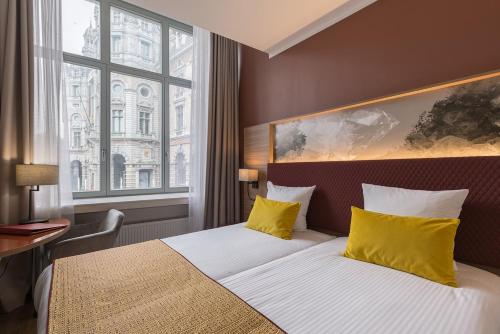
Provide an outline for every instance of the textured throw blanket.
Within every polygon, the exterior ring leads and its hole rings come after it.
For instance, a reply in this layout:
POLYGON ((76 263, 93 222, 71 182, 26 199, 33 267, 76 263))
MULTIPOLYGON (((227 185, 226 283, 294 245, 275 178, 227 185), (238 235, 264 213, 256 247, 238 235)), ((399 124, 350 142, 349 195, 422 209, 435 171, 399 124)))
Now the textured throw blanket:
POLYGON ((283 333, 282 330, 231 292, 201 272, 181 255, 159 240, 147 242, 56 260, 53 267, 53 274, 49 306, 48 327, 48 334, 73 333, 145 333, 149 334, 158 333, 283 333))

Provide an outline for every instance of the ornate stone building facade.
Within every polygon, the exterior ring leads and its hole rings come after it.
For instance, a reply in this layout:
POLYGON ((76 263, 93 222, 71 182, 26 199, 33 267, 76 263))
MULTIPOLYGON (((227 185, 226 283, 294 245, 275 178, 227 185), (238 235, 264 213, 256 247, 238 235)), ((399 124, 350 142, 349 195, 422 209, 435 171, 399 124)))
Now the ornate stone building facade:
MULTIPOLYGON (((190 130, 191 89, 172 85, 166 89, 161 82, 118 72, 110 72, 108 132, 111 150, 110 159, 110 182, 112 190, 131 189, 148 189, 161 187, 162 168, 169 168, 169 187, 184 187, 189 184, 190 130), (169 134, 168 166, 162 166, 162 133, 168 124, 169 134), (168 105, 162 106, 163 96, 168 91, 168 105), (168 117, 167 123, 162 117, 168 117)), ((101 73, 99 69, 66 63, 65 68, 66 103, 70 129, 70 144, 71 170, 73 191, 100 191, 101 169, 101 159, 106 159, 101 150, 101 115, 106 109, 101 106, 101 73)), ((168 32, 170 45, 161 47, 161 24, 112 7, 110 19, 111 34, 110 43, 110 62, 161 74, 162 68, 162 51, 169 48, 170 75, 190 80, 191 76, 192 48, 192 37, 184 32, 172 29, 168 32)), ((82 37, 84 41, 82 55, 93 58, 99 58, 100 41, 99 36, 99 11, 96 6, 93 20, 82 37)))

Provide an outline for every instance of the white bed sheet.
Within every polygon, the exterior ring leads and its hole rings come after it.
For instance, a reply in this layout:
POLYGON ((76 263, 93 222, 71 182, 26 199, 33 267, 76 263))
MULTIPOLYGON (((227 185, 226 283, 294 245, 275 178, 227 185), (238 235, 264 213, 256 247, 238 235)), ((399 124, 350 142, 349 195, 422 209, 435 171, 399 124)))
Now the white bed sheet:
MULTIPOLYGON (((161 240, 177 251, 211 278, 218 280, 228 276, 263 264, 326 241, 332 240, 333 236, 311 230, 299 231, 294 231, 292 240, 285 240, 252 230, 244 227, 244 223, 166 238, 161 240)), ((38 279, 35 290, 34 303, 38 313, 38 319, 37 323, 38 333, 45 333, 47 317, 51 275, 51 265, 42 272, 38 279)))
POLYGON ((466 265, 458 263, 457 277, 459 288, 448 287, 410 274, 371 264, 346 258, 341 255, 345 248, 346 238, 338 238, 220 280, 222 284, 289 333, 427 333, 500 333, 500 276, 466 265))
POLYGON ((263 233, 246 228, 243 223, 224 227, 162 239, 162 241, 184 256, 199 269, 212 278, 217 280, 260 265, 332 239, 332 236, 312 230, 294 231, 292 240, 285 240, 263 233))

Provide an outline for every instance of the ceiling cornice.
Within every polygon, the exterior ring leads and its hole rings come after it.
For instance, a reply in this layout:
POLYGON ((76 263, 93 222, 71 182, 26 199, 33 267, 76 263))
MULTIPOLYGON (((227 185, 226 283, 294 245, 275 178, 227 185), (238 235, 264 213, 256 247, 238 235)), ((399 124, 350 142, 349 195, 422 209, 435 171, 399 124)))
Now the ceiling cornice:
POLYGON ((378 0, 351 0, 334 10, 282 40, 266 50, 270 58, 271 58, 314 35, 327 28, 337 23, 378 0))

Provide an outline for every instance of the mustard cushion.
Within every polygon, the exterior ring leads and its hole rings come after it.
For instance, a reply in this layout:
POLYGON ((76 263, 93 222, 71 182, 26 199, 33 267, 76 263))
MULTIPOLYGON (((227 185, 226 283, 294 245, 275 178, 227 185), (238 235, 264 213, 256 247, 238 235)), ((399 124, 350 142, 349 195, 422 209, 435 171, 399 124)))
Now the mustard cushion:
POLYGON ((460 219, 448 218, 432 218, 410 217, 381 214, 352 207, 352 216, 349 237, 344 255, 350 258, 380 265, 406 272, 443 284, 455 287, 457 286, 453 264, 454 239, 460 219))
POLYGON ((247 222, 246 227, 255 230, 269 234, 279 238, 290 240, 292 237, 292 233, 293 227, 300 209, 300 203, 296 202, 283 202, 266 199, 257 195, 257 196, 247 222))

